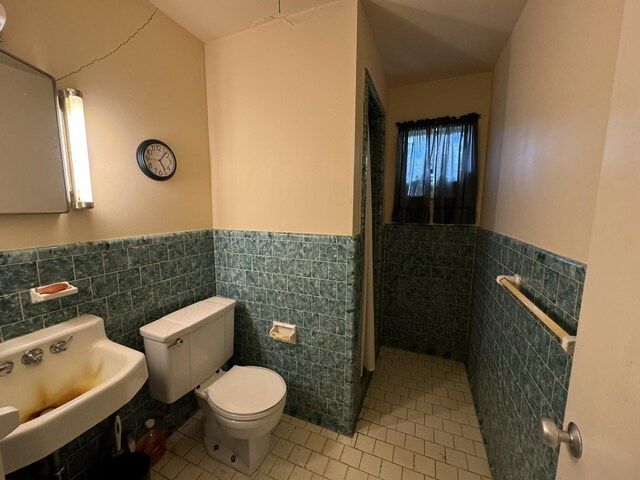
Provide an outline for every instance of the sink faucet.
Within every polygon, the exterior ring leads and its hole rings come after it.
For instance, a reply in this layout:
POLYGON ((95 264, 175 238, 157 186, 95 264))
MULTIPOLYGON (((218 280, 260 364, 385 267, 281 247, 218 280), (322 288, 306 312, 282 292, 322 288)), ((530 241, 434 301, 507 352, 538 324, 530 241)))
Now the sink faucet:
POLYGON ((35 348, 25 352, 22 357, 22 363, 25 365, 36 365, 42 362, 43 356, 43 350, 39 348, 35 348))

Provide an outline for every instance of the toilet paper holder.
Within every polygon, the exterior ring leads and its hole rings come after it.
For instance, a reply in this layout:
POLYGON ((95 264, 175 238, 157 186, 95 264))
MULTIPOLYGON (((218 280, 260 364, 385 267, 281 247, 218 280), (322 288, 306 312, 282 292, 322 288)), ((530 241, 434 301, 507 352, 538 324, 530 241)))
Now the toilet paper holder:
POLYGON ((272 327, 269 332, 269 336, 275 340, 280 341, 285 343, 296 344, 297 342, 297 338, 296 325, 286 323, 282 322, 274 321, 272 327))

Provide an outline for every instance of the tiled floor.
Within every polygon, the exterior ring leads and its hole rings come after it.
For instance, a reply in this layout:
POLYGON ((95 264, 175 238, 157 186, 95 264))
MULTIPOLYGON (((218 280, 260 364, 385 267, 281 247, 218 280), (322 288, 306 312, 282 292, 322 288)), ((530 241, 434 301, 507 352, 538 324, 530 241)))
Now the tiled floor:
MULTIPOLYGON (((272 434, 272 449, 258 471, 251 478, 258 480, 490 480, 491 476, 463 363, 383 347, 365 402, 356 434, 350 438, 286 415, 272 434)), ((198 413, 167 440, 168 451, 152 472, 152 480, 240 480, 249 478, 207 456, 202 443, 202 413, 198 413)))

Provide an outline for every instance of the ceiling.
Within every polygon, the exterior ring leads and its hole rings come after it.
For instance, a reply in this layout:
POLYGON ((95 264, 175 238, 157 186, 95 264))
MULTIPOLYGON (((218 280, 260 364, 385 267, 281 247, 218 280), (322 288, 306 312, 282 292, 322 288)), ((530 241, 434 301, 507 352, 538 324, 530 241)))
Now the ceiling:
POLYGON ((199 39, 206 42, 234 34, 241 31, 249 29, 260 24, 275 20, 279 17, 287 16, 325 4, 331 3, 336 0, 151 0, 149 1, 199 39))
MULTIPOLYGON (((387 84, 393 87, 483 72, 491 71, 527 0, 362 0, 387 77, 387 84)), ((331 0, 149 0, 157 7, 198 38, 205 42, 227 36, 285 16, 335 1, 331 0)))
POLYGON ((388 86, 406 85, 470 74, 491 71, 512 31, 527 0, 362 0, 387 77, 388 86))

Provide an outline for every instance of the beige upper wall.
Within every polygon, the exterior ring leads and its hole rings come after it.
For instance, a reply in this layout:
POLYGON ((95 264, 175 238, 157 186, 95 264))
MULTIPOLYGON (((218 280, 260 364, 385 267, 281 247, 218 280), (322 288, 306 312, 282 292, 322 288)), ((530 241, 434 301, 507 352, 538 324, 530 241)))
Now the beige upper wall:
POLYGON ((640 405, 640 383, 634 380, 640 377, 640 351, 637 347, 640 330, 637 313, 640 309, 640 297, 637 290, 640 261, 638 246, 640 226, 633 216, 640 210, 640 163, 637 158, 640 147, 640 67, 637 50, 640 43, 640 1, 626 0, 608 125, 589 252, 589 264, 582 305, 575 353, 572 365, 565 419, 575 422, 585 434, 585 455, 577 462, 568 449, 560 447, 557 480, 633 479, 638 477, 637 433, 640 422, 637 412, 640 405))
MULTIPOLYGON (((95 205, 93 210, 72 212, 64 215, 0 215, 0 250, 176 231, 211 228, 210 176, 203 45, 159 11, 148 26, 114 55, 58 83, 58 88, 73 87, 82 91, 85 99, 85 110, 95 205), (140 141, 155 138, 165 141, 177 155, 178 167, 175 176, 167 182, 156 182, 145 177, 136 165, 135 152, 140 141)), ((66 0, 62 2, 44 2, 37 0, 2 0, 8 19, 1 47, 59 78, 112 50, 143 24, 155 8, 144 0, 105 2, 98 0, 66 0)))
POLYGON ((513 237, 579 261, 586 261, 607 124, 614 69, 624 0, 529 0, 495 69, 491 130, 481 226, 513 237))
POLYGON ((357 38, 356 81, 355 143, 354 180, 353 193, 354 197, 353 204, 353 233, 360 232, 361 222, 362 169, 363 143, 365 76, 365 68, 369 73, 372 81, 382 104, 386 111, 386 77, 378 51, 376 47, 370 25, 361 2, 358 2, 357 38))
POLYGON ((353 221, 354 147, 356 32, 357 4, 354 0, 343 0, 276 21, 206 44, 207 83, 212 169, 213 224, 215 228, 227 229, 351 235, 353 221))
POLYGON ((389 89, 387 97, 387 110, 385 158, 384 213, 385 222, 391 222, 393 206, 396 170, 397 132, 396 123, 406 121, 445 116, 458 116, 473 112, 479 113, 478 138, 479 187, 478 198, 478 212, 481 213, 481 205, 483 182, 483 176, 487 146, 491 100, 492 73, 477 74, 389 89))

